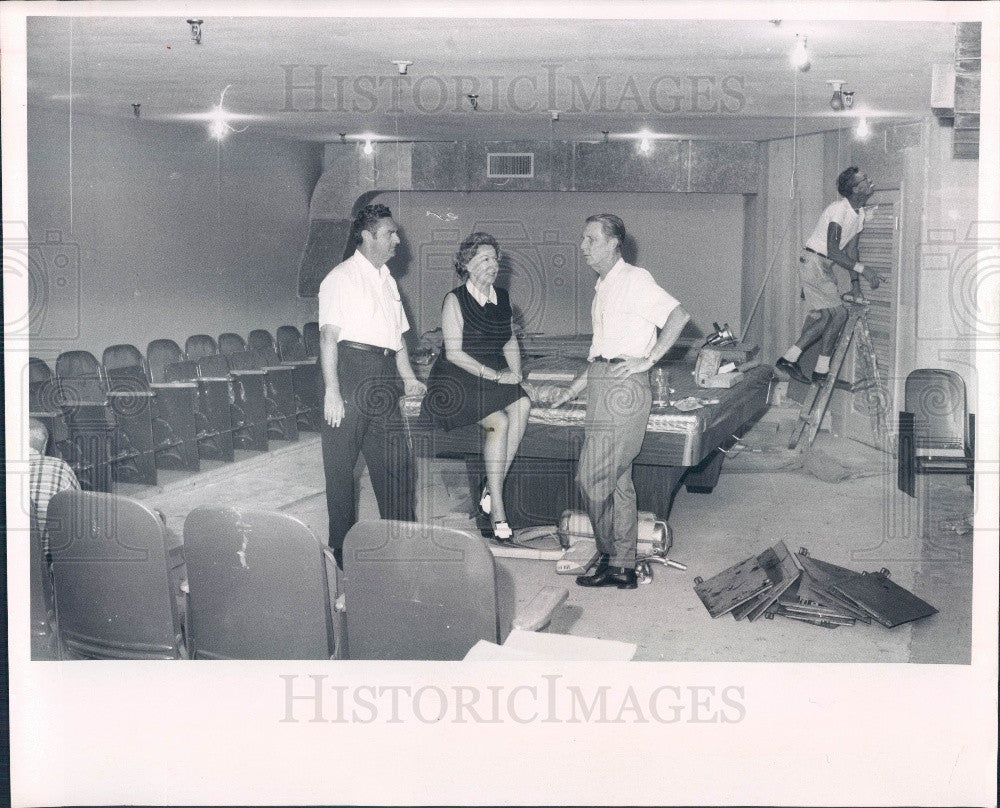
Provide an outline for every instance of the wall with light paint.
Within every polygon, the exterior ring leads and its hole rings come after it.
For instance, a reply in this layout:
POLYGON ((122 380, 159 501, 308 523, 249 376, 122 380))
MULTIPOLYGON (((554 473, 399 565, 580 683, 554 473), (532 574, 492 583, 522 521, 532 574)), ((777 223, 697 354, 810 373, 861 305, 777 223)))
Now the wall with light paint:
POLYGON ((109 343, 135 343, 142 351, 153 338, 170 338, 182 343, 192 333, 240 332, 315 319, 315 301, 296 297, 297 271, 308 226, 308 199, 321 170, 322 148, 243 133, 216 144, 200 126, 157 123, 133 118, 113 119, 74 115, 71 126, 67 108, 33 108, 28 109, 28 163, 29 225, 36 267, 30 326, 31 354, 48 359, 67 349, 86 349, 98 355, 109 343))
POLYGON ((553 334, 590 333, 590 310, 596 276, 579 254, 579 243, 586 216, 608 211, 622 217, 630 236, 625 252, 627 259, 647 268, 661 285, 678 298, 692 316, 691 336, 711 332, 713 320, 738 326, 740 315, 744 225, 744 197, 737 194, 714 194, 523 191, 405 191, 380 193, 374 199, 390 206, 400 226, 404 242, 391 263, 415 327, 421 331, 439 327, 442 297, 459 283, 452 264, 458 243, 473 230, 484 230, 496 235, 506 256, 499 284, 508 288, 526 331, 553 334))

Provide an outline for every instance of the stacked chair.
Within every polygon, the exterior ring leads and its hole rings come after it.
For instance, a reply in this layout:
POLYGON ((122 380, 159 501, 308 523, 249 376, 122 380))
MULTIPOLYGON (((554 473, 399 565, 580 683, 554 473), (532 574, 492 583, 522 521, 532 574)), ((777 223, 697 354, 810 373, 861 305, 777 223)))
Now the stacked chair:
POLYGON ((253 369, 241 369, 232 367, 226 356, 220 354, 215 339, 205 333, 189 337, 185 344, 185 352, 188 360, 195 361, 198 377, 202 379, 226 380, 229 387, 230 415, 235 447, 267 452, 268 446, 266 389, 264 371, 253 369))
POLYGON ((96 469, 107 466, 113 479, 155 486, 157 480, 153 444, 151 403, 152 393, 138 390, 120 391, 111 390, 102 368, 93 355, 86 351, 76 350, 62 353, 57 357, 55 373, 59 405, 68 417, 71 437, 79 453, 96 469))
POLYGON ((221 353, 225 355, 231 368, 235 370, 256 370, 264 372, 265 394, 267 409, 268 437, 279 440, 297 440, 298 436, 293 371, 291 367, 280 365, 276 357, 262 356, 254 351, 249 351, 246 343, 240 335, 230 332, 219 334, 218 347, 221 353))
POLYGON ((50 570, 45 555, 44 538, 33 500, 30 504, 30 604, 31 626, 31 652, 33 658, 46 658, 56 653, 55 609, 50 570))
POLYGON ((231 405, 229 379, 200 378, 196 362, 189 360, 174 340, 158 339, 151 341, 147 347, 147 358, 150 376, 154 383, 193 382, 197 387, 197 401, 195 413, 197 428, 197 440, 199 457, 230 462, 234 460, 233 430, 230 411, 231 405))
POLYGON ((194 382, 151 383, 147 363, 138 348, 129 344, 119 344, 107 347, 102 354, 102 364, 111 392, 133 392, 149 399, 151 409, 153 449, 156 468, 195 470, 200 470, 195 413, 197 402, 197 386, 194 382))
POLYGON ((293 329, 298 341, 294 342, 290 339, 286 341, 287 353, 279 355, 275 341, 270 332, 263 329, 256 329, 250 332, 248 342, 249 350, 257 354, 265 366, 275 366, 290 367, 292 371, 296 425, 298 429, 319 431, 319 408, 316 403, 318 396, 318 367, 315 360, 307 359, 297 328, 291 327, 284 327, 293 329))

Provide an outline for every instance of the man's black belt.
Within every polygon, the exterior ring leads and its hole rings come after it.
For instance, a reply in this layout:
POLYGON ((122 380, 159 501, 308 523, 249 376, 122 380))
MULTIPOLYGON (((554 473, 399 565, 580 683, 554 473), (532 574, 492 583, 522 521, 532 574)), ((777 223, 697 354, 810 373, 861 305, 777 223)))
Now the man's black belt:
POLYGON ((621 363, 627 360, 624 358, 611 358, 611 359, 600 356, 596 356, 592 361, 595 362, 608 363, 612 364, 621 363))
POLYGON ((391 349, 379 346, 346 340, 342 340, 338 342, 338 347, 345 347, 381 355, 387 357, 396 355, 396 351, 391 349))

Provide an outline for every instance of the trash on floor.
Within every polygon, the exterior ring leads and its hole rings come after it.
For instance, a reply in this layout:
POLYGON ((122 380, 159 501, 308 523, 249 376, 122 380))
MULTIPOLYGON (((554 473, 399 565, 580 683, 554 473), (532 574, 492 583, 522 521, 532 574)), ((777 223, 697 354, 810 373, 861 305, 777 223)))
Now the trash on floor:
POLYGON ((695 591, 713 618, 731 612, 737 621, 746 617, 750 622, 763 615, 769 619, 776 615, 828 628, 874 620, 889 628, 935 614, 937 609, 889 579, 890 573, 884 568, 875 572, 858 572, 811 557, 805 547, 792 556, 782 541, 760 553, 738 563, 705 581, 695 577, 695 591))

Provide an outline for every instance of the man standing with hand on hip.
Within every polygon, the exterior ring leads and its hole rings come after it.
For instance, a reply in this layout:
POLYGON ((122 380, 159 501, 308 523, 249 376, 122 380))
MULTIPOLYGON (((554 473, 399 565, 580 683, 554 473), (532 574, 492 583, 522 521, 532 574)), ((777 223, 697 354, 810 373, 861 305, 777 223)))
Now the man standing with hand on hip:
POLYGON ((415 485, 413 461, 398 404, 399 396, 425 393, 425 386, 415 377, 402 336, 409 328, 396 283, 386 265, 400 241, 389 207, 375 203, 362 208, 354 218, 351 233, 358 250, 331 271, 321 283, 318 298, 324 417, 321 431, 329 525, 329 544, 339 565, 342 569, 344 537, 356 520, 354 469, 360 452, 364 454, 382 519, 415 520, 415 485))
POLYGON ((588 388, 585 437, 578 465, 577 481, 584 496, 600 555, 592 573, 577 578, 576 584, 587 587, 615 586, 621 589, 635 589, 638 583, 635 570, 638 533, 638 515, 631 467, 641 448, 652 404, 648 371, 675 343, 690 317, 677 300, 660 287, 647 270, 626 263, 620 254, 627 234, 621 218, 604 212, 587 218, 580 249, 586 261, 599 276, 592 308, 593 337, 587 370, 551 404, 559 407, 588 388))

